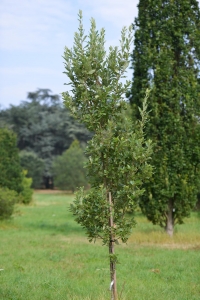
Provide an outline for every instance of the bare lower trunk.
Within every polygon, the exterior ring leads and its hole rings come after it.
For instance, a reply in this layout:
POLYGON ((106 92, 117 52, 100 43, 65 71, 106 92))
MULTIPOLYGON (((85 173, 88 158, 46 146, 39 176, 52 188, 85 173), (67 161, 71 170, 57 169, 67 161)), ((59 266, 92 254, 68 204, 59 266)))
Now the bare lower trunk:
POLYGON ((117 300, 117 290, 116 273, 116 262, 113 256, 114 256, 114 244, 115 246, 114 238, 115 238, 113 234, 112 228, 114 228, 114 224, 112 214, 112 199, 110 191, 109 193, 109 197, 110 215, 110 219, 109 221, 111 230, 109 246, 110 262, 110 272, 111 282, 110 286, 111 292, 111 300, 117 300))
POLYGON ((173 210, 173 203, 172 199, 170 199, 168 205, 167 220, 166 227, 166 231, 169 236, 173 236, 174 225, 173 210))

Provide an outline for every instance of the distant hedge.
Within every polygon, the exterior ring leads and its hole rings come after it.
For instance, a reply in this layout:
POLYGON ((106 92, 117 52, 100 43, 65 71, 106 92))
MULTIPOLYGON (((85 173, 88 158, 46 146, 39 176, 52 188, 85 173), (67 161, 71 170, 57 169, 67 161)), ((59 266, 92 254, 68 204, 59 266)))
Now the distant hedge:
POLYGON ((88 182, 86 176, 86 171, 83 167, 84 163, 86 160, 83 150, 80 146, 79 142, 76 139, 71 145, 69 149, 65 151, 62 155, 57 157, 54 161, 52 166, 54 178, 54 183, 57 188, 64 190, 68 190, 75 191, 76 187, 82 186, 86 187, 88 186, 88 182))
POLYGON ((6 188, 0 188, 0 220, 10 218, 13 212, 14 208, 14 204, 18 201, 18 197, 16 192, 8 189, 6 188))

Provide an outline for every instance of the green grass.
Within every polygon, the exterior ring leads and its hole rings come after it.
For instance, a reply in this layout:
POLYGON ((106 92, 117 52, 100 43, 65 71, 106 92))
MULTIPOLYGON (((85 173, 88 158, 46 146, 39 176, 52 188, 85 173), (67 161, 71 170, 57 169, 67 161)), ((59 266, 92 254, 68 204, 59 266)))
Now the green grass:
MULTIPOLYGON (((73 200, 73 196, 62 194, 41 194, 35 193, 33 203, 28 206, 19 206, 12 220, 0 222, 0 270, 0 295, 0 299, 5 300, 84 300, 102 300, 110 299, 109 285, 110 281, 109 272, 108 249, 99 242, 95 244, 88 242, 83 230, 74 221, 68 210, 69 204, 73 200)), ((120 299, 133 300, 194 300, 200 299, 200 217, 198 213, 193 213, 191 218, 187 219, 185 224, 177 227, 173 238, 168 237, 158 226, 153 226, 138 212, 137 217, 138 223, 127 245, 120 245, 116 247, 120 263, 117 267, 118 287, 120 299)))

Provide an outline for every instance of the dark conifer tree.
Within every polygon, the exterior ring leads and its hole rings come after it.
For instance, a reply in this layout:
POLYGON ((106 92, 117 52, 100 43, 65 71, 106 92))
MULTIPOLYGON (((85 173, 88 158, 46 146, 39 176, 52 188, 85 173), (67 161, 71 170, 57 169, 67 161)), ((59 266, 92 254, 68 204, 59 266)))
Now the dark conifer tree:
POLYGON ((154 167, 154 174, 152 178, 145 186, 146 193, 141 197, 140 203, 142 211, 153 224, 158 224, 166 229, 169 235, 173 234, 174 225, 183 223, 183 218, 189 216, 191 209, 195 206, 199 174, 200 149, 199 126, 200 104, 199 72, 200 62, 200 13, 197 0, 139 0, 139 12, 134 24, 135 34, 135 46, 132 57, 133 81, 129 97, 135 119, 141 118, 138 109, 141 104, 147 88, 151 88, 148 104, 150 118, 145 130, 147 138, 151 138, 154 143, 154 153, 152 157, 152 163, 154 167))

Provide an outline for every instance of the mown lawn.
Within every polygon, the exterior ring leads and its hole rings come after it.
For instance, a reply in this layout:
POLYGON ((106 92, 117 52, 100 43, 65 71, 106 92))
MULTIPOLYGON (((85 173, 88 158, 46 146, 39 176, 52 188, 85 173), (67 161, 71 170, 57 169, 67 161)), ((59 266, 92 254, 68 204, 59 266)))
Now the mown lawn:
MULTIPOLYGON (((43 194, 35 193, 33 203, 28 206, 18 206, 15 214, 12 220, 0 222, 0 300, 69 300, 74 299, 87 300, 99 300, 110 299, 110 293, 109 288, 110 280, 107 248, 100 243, 92 244, 88 242, 82 229, 74 221, 68 209, 74 197, 63 194, 43 194)), ((196 211, 192 217, 186 220, 186 224, 177 227, 173 238, 168 237, 158 226, 153 226, 138 212, 137 217, 138 224, 134 230, 127 245, 118 245, 116 251, 119 255, 120 263, 117 267, 118 285, 120 300, 200 300, 200 216, 196 211)))

